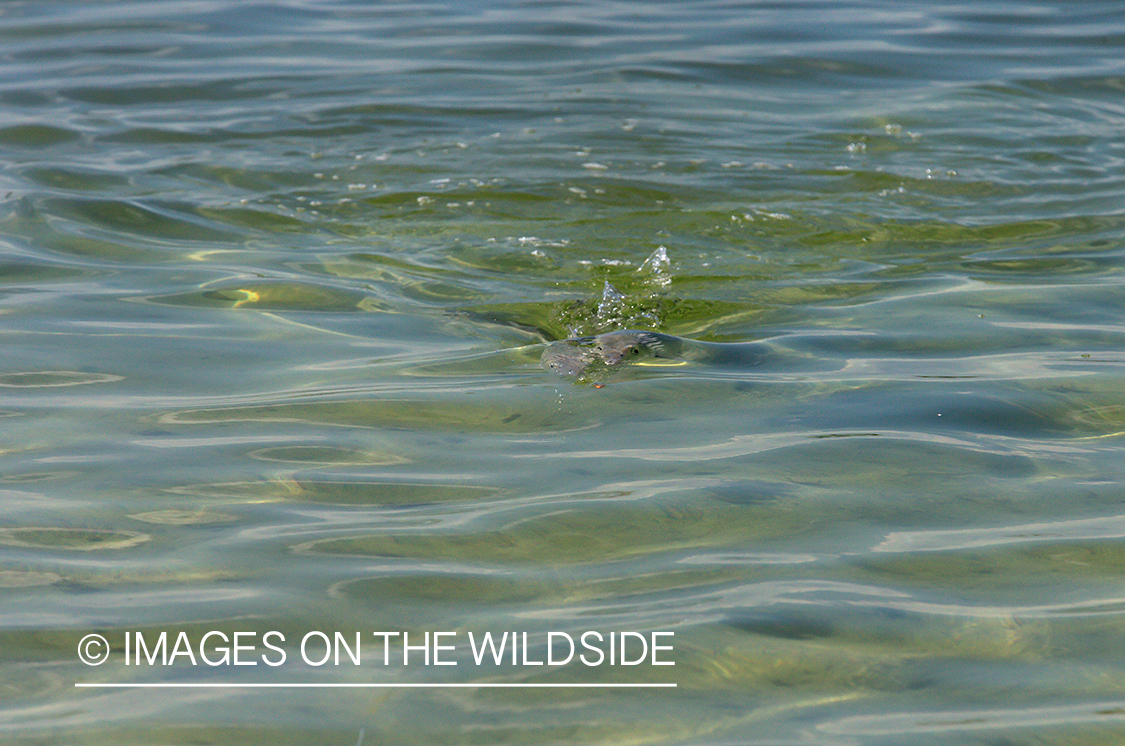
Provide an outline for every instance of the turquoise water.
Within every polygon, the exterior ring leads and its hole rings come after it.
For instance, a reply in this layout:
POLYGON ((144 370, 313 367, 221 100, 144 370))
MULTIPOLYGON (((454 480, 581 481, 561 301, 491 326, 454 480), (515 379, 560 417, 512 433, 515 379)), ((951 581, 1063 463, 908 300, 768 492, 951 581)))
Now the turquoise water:
POLYGON ((1114 744, 1125 740, 1124 323, 1125 187, 1125 13, 1117 3, 332 3, 116 2, 0 5, 0 335, 0 741, 15 744, 1063 744, 1114 744), (760 348, 759 364, 639 365, 595 383, 558 377, 538 365, 545 341, 627 327, 760 348), (508 645, 497 662, 480 646, 485 634, 508 645))

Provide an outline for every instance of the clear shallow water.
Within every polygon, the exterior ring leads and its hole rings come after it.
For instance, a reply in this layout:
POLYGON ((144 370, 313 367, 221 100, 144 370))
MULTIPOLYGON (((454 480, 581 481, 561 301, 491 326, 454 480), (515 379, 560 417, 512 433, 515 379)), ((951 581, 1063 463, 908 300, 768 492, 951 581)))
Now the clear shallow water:
POLYGON ((367 743, 1115 743, 1123 737, 1122 384, 1123 13, 1114 3, 1036 4, 406 4, 38 3, 2 8, 0 142, 4 153, 0 400, 0 689, 0 734, 14 743, 367 743), (598 389, 555 377, 537 366, 543 340, 634 325, 705 340, 769 345, 760 366, 640 367, 598 389), (476 664, 467 635, 528 633, 531 661, 545 658, 547 632, 674 632, 674 666, 476 664), (125 635, 185 637, 197 651, 208 632, 253 633, 255 666, 125 663, 125 635), (74 683, 677 683, 676 689, 437 689, 75 688, 74 683), (382 665, 377 631, 450 632, 457 666, 382 665), (298 641, 309 631, 363 635, 363 664, 304 664, 298 641), (113 650, 103 666, 82 665, 76 646, 89 633, 103 634, 113 650), (266 664, 268 631, 284 635, 285 664, 266 664))

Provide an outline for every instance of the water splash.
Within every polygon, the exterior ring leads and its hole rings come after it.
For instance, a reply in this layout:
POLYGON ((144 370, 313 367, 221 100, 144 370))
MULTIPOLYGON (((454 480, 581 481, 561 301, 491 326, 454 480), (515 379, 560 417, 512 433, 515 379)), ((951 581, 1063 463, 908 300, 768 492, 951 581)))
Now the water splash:
POLYGON ((637 270, 638 274, 648 274, 651 278, 652 286, 664 288, 672 282, 671 263, 665 246, 660 245, 648 256, 637 270))

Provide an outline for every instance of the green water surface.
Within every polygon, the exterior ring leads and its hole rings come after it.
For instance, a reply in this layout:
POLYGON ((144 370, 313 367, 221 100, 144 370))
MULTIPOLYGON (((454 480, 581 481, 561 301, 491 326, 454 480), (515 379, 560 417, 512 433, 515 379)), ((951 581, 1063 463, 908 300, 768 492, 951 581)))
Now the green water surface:
POLYGON ((168 2, 7 3, 0 10, 0 337, 0 742, 30 744, 1113 744, 1125 740, 1125 515, 1122 504, 1125 193, 1125 12, 1112 2, 892 3, 168 2), (634 327, 712 342, 761 344, 760 365, 638 365, 603 380, 569 380, 539 367, 544 342, 634 327), (584 632, 668 642, 667 665, 615 661, 555 663, 584 632), (309 663, 299 645, 310 632, 362 643, 362 659, 309 663), (476 661, 469 641, 507 633, 529 642, 518 658, 476 661), (111 649, 103 665, 82 663, 80 639, 101 634, 111 649), (139 635, 153 649, 162 633, 173 657, 127 658, 139 635), (239 632, 244 665, 220 661, 239 632))

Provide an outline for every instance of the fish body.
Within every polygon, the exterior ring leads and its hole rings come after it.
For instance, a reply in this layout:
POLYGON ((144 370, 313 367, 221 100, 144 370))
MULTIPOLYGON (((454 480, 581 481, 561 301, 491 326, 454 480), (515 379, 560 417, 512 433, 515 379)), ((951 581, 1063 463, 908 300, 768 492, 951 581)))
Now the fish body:
POLYGON ((701 360, 746 357, 726 348, 739 348, 743 346, 700 342, 662 333, 643 330, 620 330, 597 335, 562 340, 549 344, 544 351, 541 360, 542 366, 559 374, 583 377, 616 369, 631 363, 641 363, 655 359, 672 360, 701 360))

